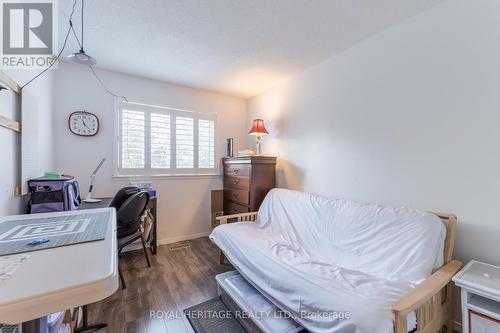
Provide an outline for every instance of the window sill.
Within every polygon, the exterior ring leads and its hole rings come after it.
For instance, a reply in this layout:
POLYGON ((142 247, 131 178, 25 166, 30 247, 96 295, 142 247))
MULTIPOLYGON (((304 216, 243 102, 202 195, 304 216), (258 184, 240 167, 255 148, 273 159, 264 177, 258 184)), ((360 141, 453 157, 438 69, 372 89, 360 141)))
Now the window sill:
POLYGON ((219 174, 155 174, 153 175, 113 175, 112 178, 117 180, 124 179, 206 179, 217 178, 223 175, 219 174))

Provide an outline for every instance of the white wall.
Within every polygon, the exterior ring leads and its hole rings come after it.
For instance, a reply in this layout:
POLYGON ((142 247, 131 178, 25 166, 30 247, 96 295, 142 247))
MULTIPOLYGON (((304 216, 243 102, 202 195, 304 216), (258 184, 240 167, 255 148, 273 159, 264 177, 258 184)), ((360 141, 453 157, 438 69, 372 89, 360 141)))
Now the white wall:
MULTIPOLYGON (((118 189, 129 184, 129 179, 113 179, 113 149, 115 142, 113 135, 113 124, 114 102, 112 97, 106 93, 92 75, 87 67, 64 63, 56 70, 54 127, 56 166, 58 171, 76 176, 80 182, 80 186, 84 196, 87 192, 90 174, 102 157, 106 157, 107 161, 96 177, 95 197, 113 196, 118 189), (100 133, 94 137, 79 137, 70 133, 67 124, 70 113, 83 109, 95 113, 100 119, 100 133)), ((102 70, 96 70, 109 89, 126 96, 129 101, 166 106, 206 113, 215 113, 217 117, 217 161, 225 154, 225 138, 234 137, 236 150, 246 145, 246 124, 247 116, 245 100, 181 86, 102 70)), ((223 188, 220 175, 215 177, 192 177, 152 179, 158 194, 159 220, 158 230, 160 242, 168 242, 206 235, 210 229, 210 190, 223 188)))
POLYGON ((498 210, 500 200, 500 2, 495 0, 449 0, 419 15, 407 20, 308 70, 266 93, 251 99, 249 103, 249 122, 256 117, 264 118, 271 135, 263 139, 264 152, 279 157, 278 181, 280 186, 323 194, 394 205, 406 205, 423 209, 457 213, 459 220, 455 256, 464 260, 474 258, 500 264, 500 216, 498 210))
MULTIPOLYGON (((32 165, 34 170, 38 170, 36 176, 42 176, 44 171, 52 170, 54 160, 53 155, 52 104, 53 98, 52 94, 53 88, 53 71, 49 71, 23 89, 23 109, 30 108, 37 110, 31 114, 36 116, 36 121, 30 122, 30 126, 21 128, 25 139, 28 135, 38 142, 38 148, 32 153, 33 161, 32 165)), ((14 189, 21 181, 21 135, 0 126, 0 216, 22 213, 26 211, 27 196, 14 196, 14 189)), ((21 121, 21 108, 19 102, 17 107, 12 107, 16 104, 13 91, 0 91, 0 114, 14 120, 21 121)), ((7 70, 6 73, 20 85, 22 85, 35 76, 40 71, 22 70, 7 70)))

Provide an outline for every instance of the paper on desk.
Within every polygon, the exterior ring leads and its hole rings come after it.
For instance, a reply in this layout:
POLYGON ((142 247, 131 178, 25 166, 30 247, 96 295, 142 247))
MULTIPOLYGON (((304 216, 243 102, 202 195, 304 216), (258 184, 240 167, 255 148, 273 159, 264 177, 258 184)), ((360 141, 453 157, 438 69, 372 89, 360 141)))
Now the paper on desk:
POLYGON ((0 285, 6 282, 12 276, 22 263, 28 259, 31 255, 24 253, 20 254, 10 255, 4 256, 0 256, 0 285))

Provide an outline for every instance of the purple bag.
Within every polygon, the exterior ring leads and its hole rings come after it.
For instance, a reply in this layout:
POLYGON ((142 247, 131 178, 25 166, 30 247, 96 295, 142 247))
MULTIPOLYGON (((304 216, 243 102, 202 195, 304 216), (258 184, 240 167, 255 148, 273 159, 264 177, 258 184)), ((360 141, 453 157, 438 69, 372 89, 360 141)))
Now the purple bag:
POLYGON ((28 180, 28 185, 30 193, 30 199, 28 205, 28 209, 29 213, 38 213, 77 210, 81 202, 78 182, 72 177, 63 177, 60 179, 49 179, 42 177, 28 180))

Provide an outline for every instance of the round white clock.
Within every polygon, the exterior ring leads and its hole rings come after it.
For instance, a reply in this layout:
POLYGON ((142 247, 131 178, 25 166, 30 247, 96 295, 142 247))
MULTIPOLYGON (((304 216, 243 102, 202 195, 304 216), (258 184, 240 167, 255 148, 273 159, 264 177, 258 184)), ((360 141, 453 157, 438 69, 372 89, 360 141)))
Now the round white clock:
POLYGON ((76 135, 83 136, 93 136, 97 134, 99 130, 99 121, 98 117, 94 114, 86 111, 77 111, 72 113, 69 117, 68 121, 68 125, 71 132, 76 135))

